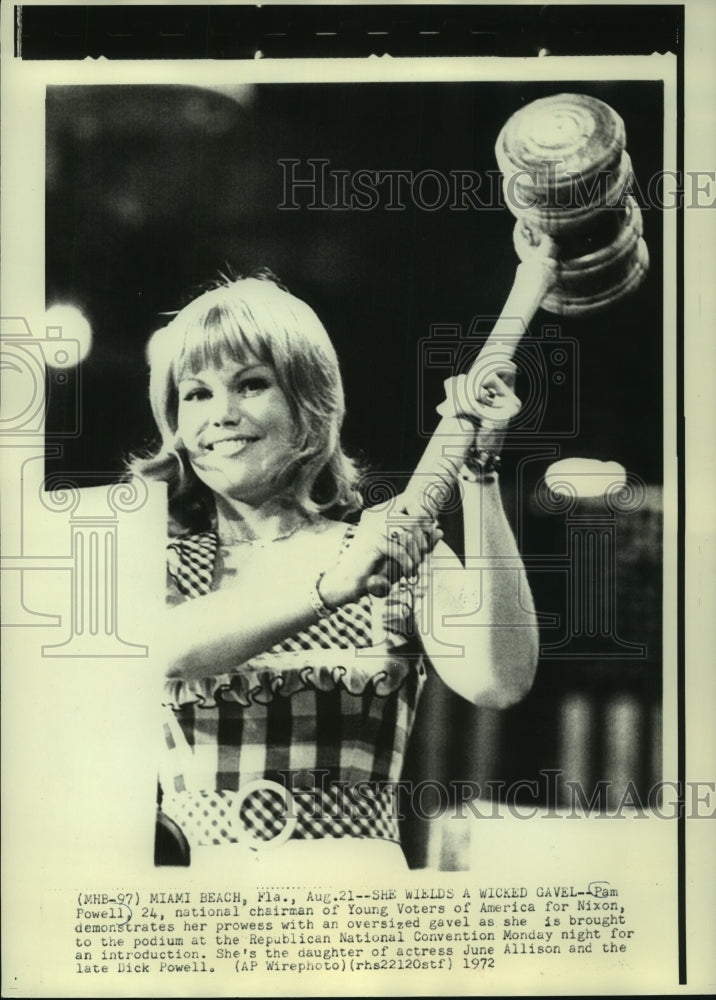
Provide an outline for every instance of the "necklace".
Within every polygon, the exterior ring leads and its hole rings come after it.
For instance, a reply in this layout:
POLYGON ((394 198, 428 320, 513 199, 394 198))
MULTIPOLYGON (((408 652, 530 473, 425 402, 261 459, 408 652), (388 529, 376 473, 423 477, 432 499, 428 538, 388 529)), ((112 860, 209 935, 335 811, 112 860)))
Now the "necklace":
POLYGON ((223 549, 227 549, 239 545, 246 545, 258 549, 262 549, 276 542, 285 540, 293 536, 303 527, 314 522, 308 520, 300 522, 288 531, 271 538, 259 538, 234 537, 223 535, 220 536, 220 543, 223 549))

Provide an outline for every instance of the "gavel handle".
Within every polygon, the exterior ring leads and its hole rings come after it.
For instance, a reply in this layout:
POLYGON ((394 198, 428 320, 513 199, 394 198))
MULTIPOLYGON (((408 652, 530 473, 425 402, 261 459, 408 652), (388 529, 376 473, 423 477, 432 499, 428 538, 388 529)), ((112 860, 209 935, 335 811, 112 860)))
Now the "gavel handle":
MULTIPOLYGON (((472 445, 498 455, 506 431, 507 421, 482 421, 478 430, 465 418, 448 416, 442 418, 426 447, 404 493, 406 501, 404 509, 408 515, 426 511, 435 518, 446 502, 472 445)), ((479 385, 487 375, 511 369, 513 356, 544 296, 554 282, 557 265, 553 256, 554 244, 550 237, 544 236, 533 257, 518 265, 513 285, 503 309, 480 353, 467 374, 467 386, 479 385)))
MULTIPOLYGON (((497 455, 504 439, 508 421, 483 421, 477 431, 472 423, 464 418, 449 416, 442 418, 426 447, 401 499, 401 513, 418 517, 424 512, 435 518, 449 499, 452 488, 473 445, 497 455)), ((508 370, 512 375, 512 358, 520 340, 526 331, 545 294, 554 283, 557 265, 554 256, 554 243, 549 237, 543 236, 534 256, 518 265, 513 285, 503 309, 480 353, 468 372, 467 386, 478 385, 488 374, 508 370)), ((369 593, 377 597, 386 597, 392 585, 384 569, 369 578, 367 588, 369 593)))

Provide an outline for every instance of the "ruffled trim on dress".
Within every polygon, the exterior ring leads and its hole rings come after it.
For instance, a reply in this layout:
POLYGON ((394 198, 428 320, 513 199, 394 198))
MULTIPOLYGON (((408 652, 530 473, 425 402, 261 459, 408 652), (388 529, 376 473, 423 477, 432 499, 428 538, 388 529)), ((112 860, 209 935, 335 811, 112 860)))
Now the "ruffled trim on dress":
MULTIPOLYGON (((313 663, 298 667, 272 667, 259 665, 256 660, 235 672, 189 681, 180 680, 166 682, 167 704, 176 707, 192 703, 197 708, 216 708, 218 702, 233 702, 242 706, 267 705, 279 697, 288 698, 305 691, 329 692, 340 689, 354 696, 362 696, 369 690, 374 696, 387 697, 399 689, 411 672, 410 660, 402 658, 384 658, 379 666, 350 666, 313 663)), ((285 665, 285 653, 280 659, 285 665)))
MULTIPOLYGON (((190 680, 168 680, 165 687, 168 705, 175 707, 191 704, 198 708, 215 708, 218 702, 233 702, 247 707, 253 704, 268 705, 278 696, 287 698, 307 690, 327 692, 339 689, 359 697, 370 689, 375 696, 387 697, 399 689, 411 670, 411 661, 418 660, 418 673, 425 673, 420 651, 414 642, 416 583, 404 579, 394 585, 388 598, 382 602, 385 633, 382 638, 373 634, 373 605, 370 596, 340 608, 330 616, 274 645, 266 652, 240 665, 233 671, 190 680), (382 650, 376 639, 384 643, 382 650)), ((169 544, 167 566, 170 575, 185 598, 202 596, 212 590, 218 539, 214 531, 209 531, 187 538, 174 540, 169 544)), ((344 544, 349 544, 355 529, 348 525, 344 544)))

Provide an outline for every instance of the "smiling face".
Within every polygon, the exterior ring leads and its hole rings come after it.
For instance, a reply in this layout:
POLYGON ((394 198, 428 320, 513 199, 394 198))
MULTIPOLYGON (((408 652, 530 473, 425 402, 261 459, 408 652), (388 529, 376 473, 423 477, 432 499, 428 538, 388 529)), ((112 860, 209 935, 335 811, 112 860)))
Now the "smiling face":
POLYGON ((192 300, 150 338, 147 353, 150 369, 150 402, 162 443, 156 456, 134 463, 138 473, 168 482, 172 531, 205 531, 216 519, 219 496, 258 504, 268 495, 311 514, 337 507, 343 512, 357 508, 356 469, 339 444, 345 406, 338 359, 327 333, 314 310, 264 276, 230 280, 192 300), (258 381, 239 386, 243 374, 258 381))
POLYGON ((227 357, 222 365, 184 373, 178 383, 178 432, 196 476, 219 496, 257 506, 277 495, 296 456, 296 425, 288 402, 272 366, 248 356, 242 363, 227 357))

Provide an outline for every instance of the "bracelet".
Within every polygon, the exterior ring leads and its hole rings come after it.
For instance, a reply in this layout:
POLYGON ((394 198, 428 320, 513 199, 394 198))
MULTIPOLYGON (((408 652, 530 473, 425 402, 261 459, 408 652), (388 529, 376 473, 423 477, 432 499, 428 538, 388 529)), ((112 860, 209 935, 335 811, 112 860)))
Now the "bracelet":
POLYGON ((315 613, 319 620, 325 619, 329 617, 334 611, 325 603, 319 591, 319 587, 325 573, 321 572, 312 588, 309 592, 309 601, 312 609, 315 613))
POLYGON ((486 450, 480 450, 473 446, 467 456, 460 473, 461 478, 466 481, 474 483, 481 483, 494 482, 497 478, 501 462, 500 455, 494 452, 486 450))

